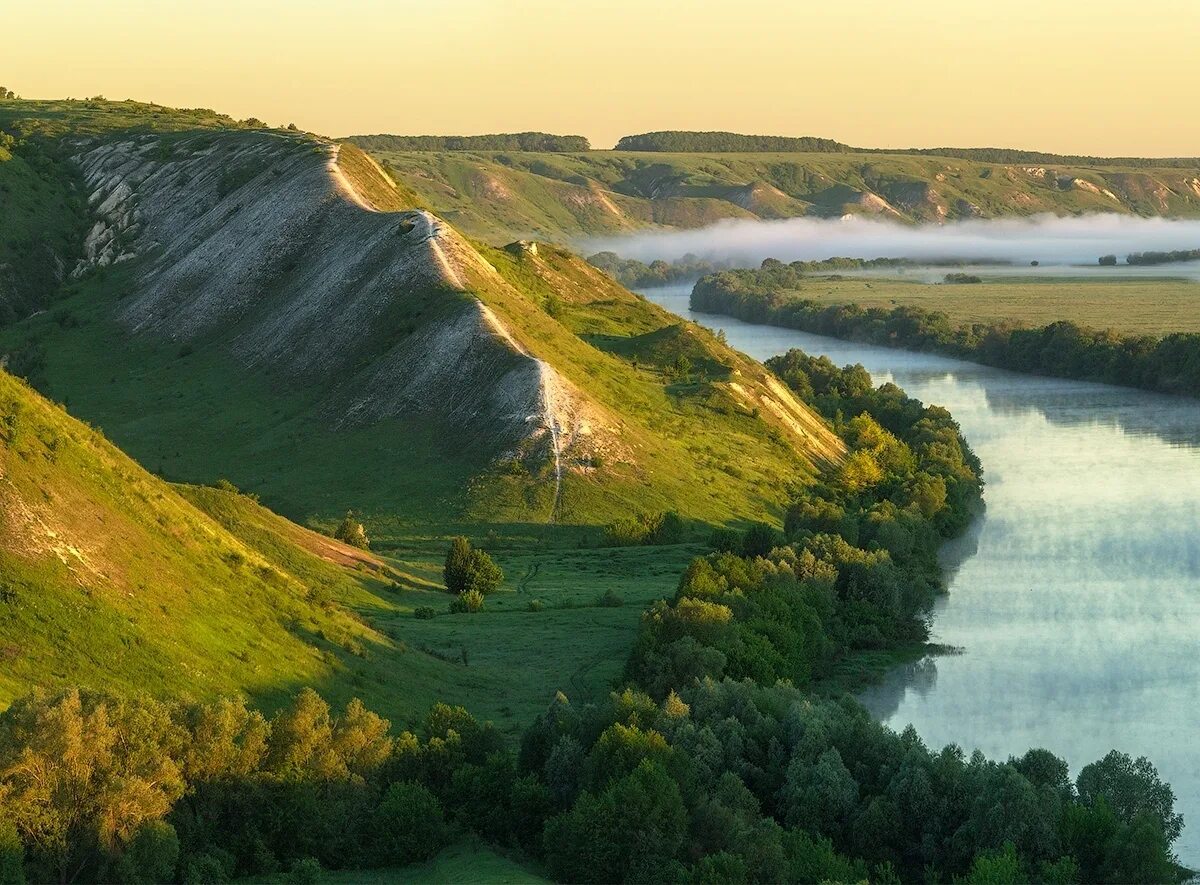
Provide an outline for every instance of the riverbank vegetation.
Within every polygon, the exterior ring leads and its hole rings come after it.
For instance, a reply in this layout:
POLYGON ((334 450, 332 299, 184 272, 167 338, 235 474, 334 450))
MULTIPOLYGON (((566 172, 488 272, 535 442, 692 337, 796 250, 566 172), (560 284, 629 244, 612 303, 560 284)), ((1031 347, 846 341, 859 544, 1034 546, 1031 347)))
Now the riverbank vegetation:
MULTIPOLYGON (((830 302, 807 296, 807 288, 825 287, 823 281, 805 280, 803 272, 777 262, 765 262, 761 269, 726 271, 704 277, 696 283, 691 296, 691 309, 867 343, 943 353, 1011 370, 1131 386, 1168 393, 1200 395, 1200 332, 1177 332, 1161 335, 1137 335, 1090 328, 1067 319, 1038 326, 1024 326, 1010 321, 956 322, 944 311, 902 304, 892 307, 830 302)), ((969 299, 989 286, 971 286, 972 294, 951 297, 969 299)), ((864 284, 881 289, 880 297, 888 298, 889 290, 877 282, 864 284)))

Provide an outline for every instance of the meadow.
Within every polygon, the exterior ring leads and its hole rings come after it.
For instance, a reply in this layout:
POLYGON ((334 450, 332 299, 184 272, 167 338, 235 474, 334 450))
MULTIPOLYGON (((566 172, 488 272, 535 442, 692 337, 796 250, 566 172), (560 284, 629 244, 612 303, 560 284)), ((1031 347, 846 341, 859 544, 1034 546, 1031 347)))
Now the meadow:
POLYGON ((1160 335, 1175 332, 1200 332, 1200 284, 1188 279, 1166 277, 1121 279, 1117 271, 1112 278, 1057 276, 1008 276, 980 271, 981 284, 928 283, 891 275, 870 278, 815 275, 793 294, 824 304, 852 304, 889 309, 904 305, 946 313, 952 323, 1017 323, 1030 326, 1042 326, 1065 319, 1090 328, 1113 329, 1129 335, 1160 335))

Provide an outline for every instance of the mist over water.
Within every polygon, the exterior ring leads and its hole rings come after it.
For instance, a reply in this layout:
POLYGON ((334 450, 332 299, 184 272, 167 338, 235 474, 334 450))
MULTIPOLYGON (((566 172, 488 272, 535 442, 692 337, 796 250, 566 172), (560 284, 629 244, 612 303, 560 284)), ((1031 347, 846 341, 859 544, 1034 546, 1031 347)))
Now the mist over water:
POLYGON ((1128 252, 1200 249, 1200 221, 1133 217, 1114 214, 1095 214, 1065 218, 1048 215, 1019 219, 974 220, 913 226, 858 215, 837 219, 727 220, 703 229, 658 231, 583 240, 579 245, 587 254, 607 250, 641 261, 674 260, 690 253, 712 260, 730 261, 740 266, 756 266, 766 257, 785 261, 826 259, 834 256, 860 258, 894 257, 925 261, 1001 261, 1028 266, 1032 260, 1044 265, 1095 265, 1100 255, 1115 254, 1123 261, 1128 252))
POLYGON ((963 536, 942 548, 950 591, 935 605, 933 639, 962 649, 960 654, 930 657, 896 670, 860 698, 876 717, 897 730, 911 723, 930 746, 952 743, 1001 759, 1045 746, 1068 761, 1073 773, 1113 749, 1149 758, 1174 790, 1186 827, 1175 849, 1184 864, 1200 867, 1200 656, 1195 653, 1200 616, 1200 401, 1071 380, 1027 376, 937 356, 863 345, 688 311, 689 285, 646 290, 649 299, 710 327, 724 329, 731 345, 761 360, 795 346, 843 364, 861 362, 877 383, 892 380, 922 400, 949 408, 984 465, 986 511, 963 536))

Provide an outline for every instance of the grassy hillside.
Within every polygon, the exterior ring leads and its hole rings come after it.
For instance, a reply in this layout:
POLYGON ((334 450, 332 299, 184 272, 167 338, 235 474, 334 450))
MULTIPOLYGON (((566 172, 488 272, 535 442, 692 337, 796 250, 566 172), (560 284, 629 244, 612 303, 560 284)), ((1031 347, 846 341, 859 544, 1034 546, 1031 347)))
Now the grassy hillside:
POLYGON ((82 144, 79 162, 102 210, 88 242, 86 272, 57 292, 54 309, 0 333, 0 350, 12 368, 107 432, 135 458, 170 479, 203 484, 225 475, 292 519, 328 527, 349 507, 360 512, 378 539, 405 538, 415 525, 468 523, 600 525, 633 512, 673 509, 707 523, 778 517, 789 483, 804 483, 821 463, 839 458, 842 445, 817 418, 757 366, 700 329, 688 327, 562 250, 473 246, 419 207, 423 200, 351 144, 332 151, 327 143, 295 133, 204 129, 210 118, 183 112, 175 128, 130 135, 131 117, 158 120, 157 111, 104 106, 98 121, 79 122, 84 110, 31 107, 25 130, 69 125, 97 135, 82 144), (530 425, 534 412, 553 414, 564 449, 553 452, 546 424, 530 425))
POLYGON ((0 670, 0 704, 35 686, 81 685, 200 698, 240 690, 256 695, 270 694, 292 684, 333 680, 355 653, 384 639, 350 615, 341 605, 382 586, 382 565, 364 556, 362 574, 348 572, 320 557, 349 552, 266 514, 248 499, 215 490, 179 490, 152 476, 89 427, 74 420, 11 376, 0 372, 0 644, 5 664, 0 670), (226 510, 233 532, 212 518, 207 509, 226 510))
POLYGON ((478 538, 492 549, 509 578, 481 615, 451 616, 440 578, 445 543, 436 528, 377 554, 364 553, 290 523, 243 494, 211 487, 170 485, 141 468, 90 427, 71 418, 18 380, 0 372, 0 660, 0 707, 36 686, 49 689, 73 685, 194 700, 243 691, 269 710, 303 685, 314 685, 335 702, 359 696, 400 724, 418 721, 437 700, 462 704, 513 735, 560 690, 579 700, 603 697, 625 661, 644 607, 669 594, 695 547, 564 550, 545 546, 536 538, 478 538), (412 615, 420 607, 434 608, 438 616, 420 620, 412 615), (605 592, 625 604, 599 603, 605 592))
POLYGON ((605 151, 578 153, 541 153, 494 151, 429 153, 379 150, 374 154, 435 211, 466 232, 496 243, 526 235, 566 242, 582 235, 615 233, 646 226, 699 227, 724 218, 815 216, 827 217, 856 212, 909 222, 970 218, 1101 212, 1190 217, 1200 216, 1200 166, 1107 165, 1082 162, 1039 163, 999 162, 976 158, 902 153, 680 153, 605 151))

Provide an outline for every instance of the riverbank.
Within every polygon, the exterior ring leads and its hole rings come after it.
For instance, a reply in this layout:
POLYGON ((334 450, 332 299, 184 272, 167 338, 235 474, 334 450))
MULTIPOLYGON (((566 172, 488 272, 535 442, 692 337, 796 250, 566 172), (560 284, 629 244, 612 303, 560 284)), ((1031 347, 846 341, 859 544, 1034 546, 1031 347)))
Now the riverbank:
POLYGON ((858 695, 877 720, 900 730, 911 723, 927 746, 955 745, 1001 759, 1040 745, 1063 755, 1075 771, 1114 748, 1149 757, 1174 790, 1187 826, 1175 847, 1182 864, 1200 866, 1200 775, 1194 764, 1193 736, 1200 727, 1200 662, 1193 653, 1195 624, 1200 622, 1200 412, 1198 401, 1085 382, 1018 374, 934 354, 862 344, 688 310, 690 286, 644 290, 643 295, 684 317, 723 332, 731 346, 762 360, 794 348, 829 357, 836 365, 862 363, 876 384, 892 380, 919 400, 948 408, 987 471, 987 508, 963 536, 942 547, 949 591, 935 601, 930 641, 961 648, 962 654, 915 656, 858 695))

